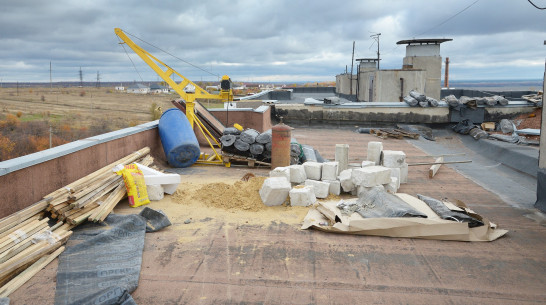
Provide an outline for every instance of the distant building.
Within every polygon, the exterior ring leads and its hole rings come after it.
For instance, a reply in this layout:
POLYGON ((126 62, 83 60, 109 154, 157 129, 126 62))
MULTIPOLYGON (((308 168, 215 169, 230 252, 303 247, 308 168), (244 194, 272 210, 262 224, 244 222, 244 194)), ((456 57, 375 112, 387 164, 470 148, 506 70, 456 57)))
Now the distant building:
POLYGON ((121 86, 116 86, 115 89, 117 91, 125 91, 125 87, 120 85, 121 86))
POLYGON ((150 93, 159 94, 165 93, 165 94, 169 93, 169 89, 167 87, 157 84, 151 84, 149 90, 150 88, 150 93))
POLYGON ((359 63, 356 76, 349 73, 341 74, 336 76, 336 93, 351 100, 370 102, 389 102, 402 101, 409 91, 414 90, 436 99, 440 99, 441 86, 440 82, 442 62, 440 54, 440 44, 453 39, 413 39, 400 41, 396 44, 406 44, 406 55, 403 60, 403 65, 402 69, 377 70, 377 58, 370 58, 356 59, 359 63))
POLYGON ((149 87, 139 83, 136 83, 127 88, 127 93, 142 94, 146 94, 150 92, 150 88, 149 87))

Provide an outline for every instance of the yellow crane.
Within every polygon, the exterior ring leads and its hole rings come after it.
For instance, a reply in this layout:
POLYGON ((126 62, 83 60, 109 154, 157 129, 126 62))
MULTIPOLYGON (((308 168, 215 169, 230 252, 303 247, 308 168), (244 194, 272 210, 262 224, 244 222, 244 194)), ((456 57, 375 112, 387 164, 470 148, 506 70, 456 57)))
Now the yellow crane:
MULTIPOLYGON (((231 79, 226 75, 222 77, 220 85, 220 94, 211 94, 157 58, 134 42, 119 28, 115 28, 115 33, 123 42, 120 44, 126 44, 168 84, 176 91, 185 102, 186 110, 186 116, 192 128, 196 125, 201 132, 214 152, 210 155, 202 153, 200 157, 196 163, 205 164, 224 164, 221 156, 217 151, 215 147, 220 147, 219 143, 211 134, 197 116, 195 112, 195 99, 212 99, 221 100, 224 102, 229 102, 233 101, 233 92, 231 86, 231 79), (178 83, 171 78, 175 74, 183 80, 178 83), (195 88, 193 92, 184 90, 190 85, 195 88)), ((225 164, 229 168, 230 163, 225 164)))

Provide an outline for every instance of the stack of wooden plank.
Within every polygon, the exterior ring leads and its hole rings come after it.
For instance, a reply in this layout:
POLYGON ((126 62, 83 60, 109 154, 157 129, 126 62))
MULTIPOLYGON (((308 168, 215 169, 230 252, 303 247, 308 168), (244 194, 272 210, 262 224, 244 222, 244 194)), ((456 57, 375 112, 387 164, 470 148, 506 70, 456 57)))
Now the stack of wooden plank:
POLYGON ((126 191, 122 177, 111 171, 116 165, 121 164, 126 165, 137 161, 141 164, 148 166, 153 162, 153 158, 147 154, 149 153, 149 148, 145 148, 114 163, 108 165, 52 193, 45 196, 49 201, 47 211, 51 212, 51 217, 63 221, 73 225, 77 225, 87 220, 96 222, 103 221, 114 208, 117 203, 126 195, 126 191))
POLYGON ((122 178, 113 172, 113 168, 120 164, 126 165, 135 162, 148 166, 153 162, 153 158, 149 155, 150 149, 144 148, 104 167, 72 183, 45 196, 43 200, 0 220, 0 297, 6 297, 21 286, 40 270, 59 255, 64 249, 63 245, 71 235, 74 227, 88 220, 96 222, 103 221, 126 194, 126 189, 122 178))

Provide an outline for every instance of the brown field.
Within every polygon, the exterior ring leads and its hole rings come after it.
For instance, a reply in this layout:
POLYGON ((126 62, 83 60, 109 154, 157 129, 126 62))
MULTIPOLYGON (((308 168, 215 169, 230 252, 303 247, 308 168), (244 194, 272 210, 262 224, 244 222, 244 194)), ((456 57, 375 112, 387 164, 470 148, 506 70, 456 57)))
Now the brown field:
POLYGON ((160 114, 158 107, 164 110, 174 107, 170 101, 179 97, 175 94, 135 94, 120 92, 108 87, 98 88, 87 87, 81 88, 73 87, 69 88, 0 88, 0 161, 21 156, 80 139, 148 122, 159 118, 160 114))
POLYGON ((97 88, 87 87, 82 88, 73 87, 69 88, 0 88, 0 118, 8 113, 15 114, 22 111, 21 121, 30 121, 45 118, 56 120, 68 119, 80 126, 91 126, 98 122, 108 122, 113 130, 146 122, 153 119, 150 108, 154 103, 164 109, 172 108, 171 100, 178 98, 177 94, 149 94, 143 95, 120 92, 108 87, 97 88))

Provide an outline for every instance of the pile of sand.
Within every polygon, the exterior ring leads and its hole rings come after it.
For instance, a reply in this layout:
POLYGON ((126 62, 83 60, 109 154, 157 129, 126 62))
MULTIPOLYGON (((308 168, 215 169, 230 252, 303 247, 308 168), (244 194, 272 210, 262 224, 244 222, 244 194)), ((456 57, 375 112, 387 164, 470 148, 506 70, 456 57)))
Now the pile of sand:
POLYGON ((259 195, 259 191, 266 177, 253 177, 246 181, 238 181, 233 184, 221 182, 196 185, 189 183, 184 183, 179 186, 177 191, 173 195, 173 200, 179 203, 188 203, 195 201, 205 204, 206 206, 230 210, 258 211, 264 209, 264 205, 259 195))

